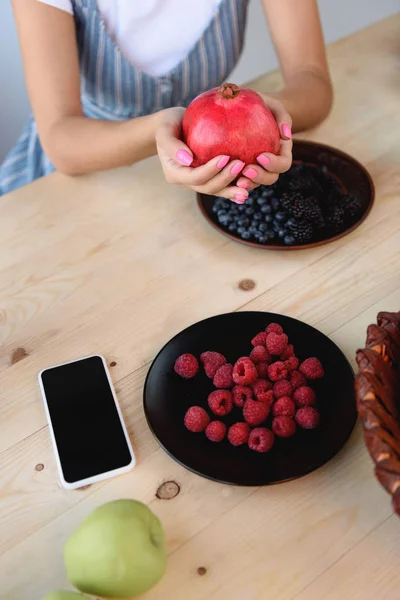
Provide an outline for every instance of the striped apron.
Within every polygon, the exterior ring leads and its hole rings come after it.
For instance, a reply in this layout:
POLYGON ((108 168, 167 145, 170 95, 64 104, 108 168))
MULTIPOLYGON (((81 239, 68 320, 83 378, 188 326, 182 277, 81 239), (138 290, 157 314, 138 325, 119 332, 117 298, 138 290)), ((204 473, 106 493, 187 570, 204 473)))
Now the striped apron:
MULTIPOLYGON (((222 83, 235 66, 242 49, 246 17, 247 0, 222 0, 214 17, 185 59, 164 76, 154 77, 135 67, 122 53, 108 33, 106 26, 96 6, 96 0, 73 0, 81 74, 81 97, 84 114, 88 117, 106 120, 125 120, 149 114, 172 106, 186 106, 198 94, 222 83)), ((0 168, 0 196, 54 171, 54 167, 43 151, 33 116, 31 116, 27 125, 16 145, 11 151, 0 168)))

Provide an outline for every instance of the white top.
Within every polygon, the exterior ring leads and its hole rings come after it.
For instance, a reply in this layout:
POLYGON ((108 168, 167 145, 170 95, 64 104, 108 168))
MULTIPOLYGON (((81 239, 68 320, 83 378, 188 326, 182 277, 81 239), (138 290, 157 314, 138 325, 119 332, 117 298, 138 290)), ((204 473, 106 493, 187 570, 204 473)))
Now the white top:
MULTIPOLYGON (((125 56, 137 67, 149 74, 155 76, 163 76, 181 62, 194 46, 205 30, 214 16, 222 0, 97 0, 98 9, 107 27, 109 33, 125 56)), ((38 0, 44 3, 73 14, 71 0, 38 0)))

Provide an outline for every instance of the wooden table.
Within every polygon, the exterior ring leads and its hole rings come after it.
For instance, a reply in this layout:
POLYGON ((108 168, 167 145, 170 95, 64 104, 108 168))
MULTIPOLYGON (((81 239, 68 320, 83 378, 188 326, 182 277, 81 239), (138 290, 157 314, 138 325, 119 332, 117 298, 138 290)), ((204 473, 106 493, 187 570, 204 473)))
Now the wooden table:
MULTIPOLYGON (((400 596, 400 520, 392 514, 390 499, 375 480, 359 426, 344 449, 329 464, 301 480, 267 488, 236 488, 210 482, 184 470, 161 450, 147 427, 142 408, 142 385, 151 359, 172 335, 199 319, 222 312, 248 309, 278 311, 309 322, 331 337, 353 361, 356 348, 363 344, 366 328, 380 310, 400 309, 400 208, 399 203, 400 125, 398 69, 400 16, 393 17, 334 44, 328 49, 336 91, 335 108, 325 124, 301 137, 339 146, 365 164, 375 181, 377 198, 372 214, 358 230, 340 241, 310 251, 269 253, 230 243, 201 218, 192 193, 165 183, 156 158, 127 169, 74 178, 56 174, 0 199, 0 370, 0 511, 0 595, 3 600, 37 600, 53 589, 67 587, 62 558, 62 544, 81 519, 95 507, 114 498, 129 497, 146 501, 162 520, 168 537, 169 568, 162 583, 145 596, 150 600, 276 600, 398 600, 400 596), (94 352, 106 355, 139 460, 133 473, 78 491, 61 490, 36 377, 41 368, 94 352), (156 499, 157 488, 169 479, 180 484, 180 494, 170 501, 156 499), (246 278, 255 281, 255 288, 244 292, 239 283, 246 278)), ((279 76, 272 75, 254 83, 254 88, 275 89, 279 76)))

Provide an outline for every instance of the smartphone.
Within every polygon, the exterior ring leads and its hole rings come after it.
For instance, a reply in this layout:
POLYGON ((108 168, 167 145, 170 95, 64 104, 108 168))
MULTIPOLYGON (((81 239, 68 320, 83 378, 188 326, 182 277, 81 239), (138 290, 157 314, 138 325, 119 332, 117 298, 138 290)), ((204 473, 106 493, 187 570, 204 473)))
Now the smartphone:
POLYGON ((62 486, 67 489, 76 489, 130 471, 135 465, 135 458, 104 357, 97 355, 87 357, 48 368, 39 373, 39 383, 43 399, 62 486))

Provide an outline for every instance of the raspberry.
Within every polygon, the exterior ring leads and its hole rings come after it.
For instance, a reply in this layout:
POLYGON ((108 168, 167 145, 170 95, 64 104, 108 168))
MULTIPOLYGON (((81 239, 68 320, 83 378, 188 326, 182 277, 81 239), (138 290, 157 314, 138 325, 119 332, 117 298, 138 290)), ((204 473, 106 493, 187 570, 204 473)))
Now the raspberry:
POLYGON ((294 399, 298 407, 308 406, 316 405, 316 395, 313 389, 307 386, 302 386, 295 390, 294 395, 294 399))
POLYGON ((267 378, 268 374, 268 363, 266 362, 261 362, 257 364, 256 363, 256 368, 258 375, 259 378, 267 378))
POLYGON ((295 433, 296 429, 296 425, 293 419, 288 416, 281 415, 274 418, 272 424, 272 429, 275 434, 279 437, 285 438, 290 437, 295 433))
POLYGON ((189 408, 185 415, 184 420, 185 427, 190 431, 195 432, 200 432, 205 430, 210 421, 210 419, 207 413, 202 407, 197 406, 193 406, 189 408))
POLYGON ((290 397, 286 396, 282 396, 274 403, 272 411, 274 416, 281 416, 281 415, 285 416, 294 417, 296 410, 294 401, 290 397))
POLYGON ((266 332, 260 332, 251 340, 251 344, 255 347, 255 346, 264 345, 265 347, 266 339, 267 335, 266 332))
POLYGON ((296 370, 291 373, 290 378, 290 382, 294 390, 298 388, 307 384, 307 380, 305 376, 301 373, 296 370))
POLYGON ((214 386, 218 388, 230 388, 233 386, 233 382, 232 375, 233 367, 231 364, 227 363, 218 368, 217 372, 215 374, 213 381, 214 386))
POLYGON ((175 363, 174 368, 175 372, 183 378, 188 379, 194 377, 197 373, 199 369, 199 364, 197 358, 191 354, 187 353, 178 357, 175 363))
POLYGON ((313 357, 307 359, 301 364, 299 369, 308 379, 312 380, 320 378, 324 376, 324 370, 322 364, 317 358, 313 357))
POLYGON ((293 392, 292 386, 290 382, 285 380, 281 380, 276 382, 273 387, 273 392, 276 399, 278 399, 283 396, 287 396, 291 397, 293 392))
POLYGON ((288 345, 281 355, 280 358, 281 361, 285 361, 289 359, 294 356, 294 347, 292 344, 288 344, 288 345))
POLYGON ((265 403, 272 405, 274 398, 272 391, 272 385, 270 381, 266 380, 257 380, 252 387, 253 392, 256 400, 260 402, 265 403))
POLYGON ((234 424, 229 428, 228 433, 228 439, 232 445, 237 446, 244 444, 248 441, 250 430, 250 428, 248 424, 244 422, 239 422, 234 424))
POLYGON ((270 354, 266 348, 265 346, 255 346, 251 352, 250 354, 250 358, 254 364, 265 362, 270 363, 272 359, 270 354))
POLYGON ((276 333, 276 334, 280 335, 284 333, 283 330, 282 326, 276 323, 270 323, 266 329, 266 333, 267 335, 272 332, 276 333))
POLYGON ((208 439, 213 442, 219 442, 223 440, 226 434, 226 430, 227 428, 225 424, 220 421, 215 420, 209 423, 205 429, 205 433, 208 439))
POLYGON ((299 360, 297 357, 293 356, 283 362, 285 362, 285 365, 289 372, 293 371, 297 369, 299 365, 299 360))
POLYGON ((232 390, 232 394, 233 404, 238 407, 242 408, 246 400, 253 398, 253 394, 250 387, 235 385, 232 390))
POLYGON ((225 364, 227 361, 225 357, 221 354, 217 352, 207 351, 201 354, 200 358, 202 362, 207 376, 212 379, 215 375, 218 368, 225 364))
POLYGON ((286 378, 288 374, 288 373, 287 369, 284 363, 280 361, 278 361, 268 366, 268 376, 270 380, 274 382, 282 380, 286 378))
POLYGON ((232 399, 232 394, 227 390, 216 390, 208 395, 208 404, 210 408, 213 413, 219 416, 226 416, 231 412, 233 404, 232 399))
POLYGON ((266 346, 267 350, 269 351, 271 355, 277 356, 282 354, 282 353, 286 348, 288 344, 288 338, 286 334, 279 334, 272 332, 267 335, 266 346))
POLYGON ((246 422, 253 427, 259 425, 264 422, 267 418, 269 414, 270 410, 270 406, 268 404, 251 400, 247 400, 244 405, 243 410, 243 415, 246 422))
POLYGON ((233 380, 235 384, 242 385, 250 385, 256 381, 258 375, 256 368, 254 364, 249 357, 242 357, 237 360, 234 366, 233 371, 233 380))
POLYGON ((319 423, 320 419, 320 415, 318 411, 314 408, 310 406, 305 406, 301 408, 296 412, 295 419, 299 426, 305 429, 312 429, 317 427, 319 423))
POLYGON ((254 429, 250 433, 248 443, 250 449, 259 452, 268 452, 273 446, 275 438, 273 433, 270 429, 264 428, 259 427, 254 429))

